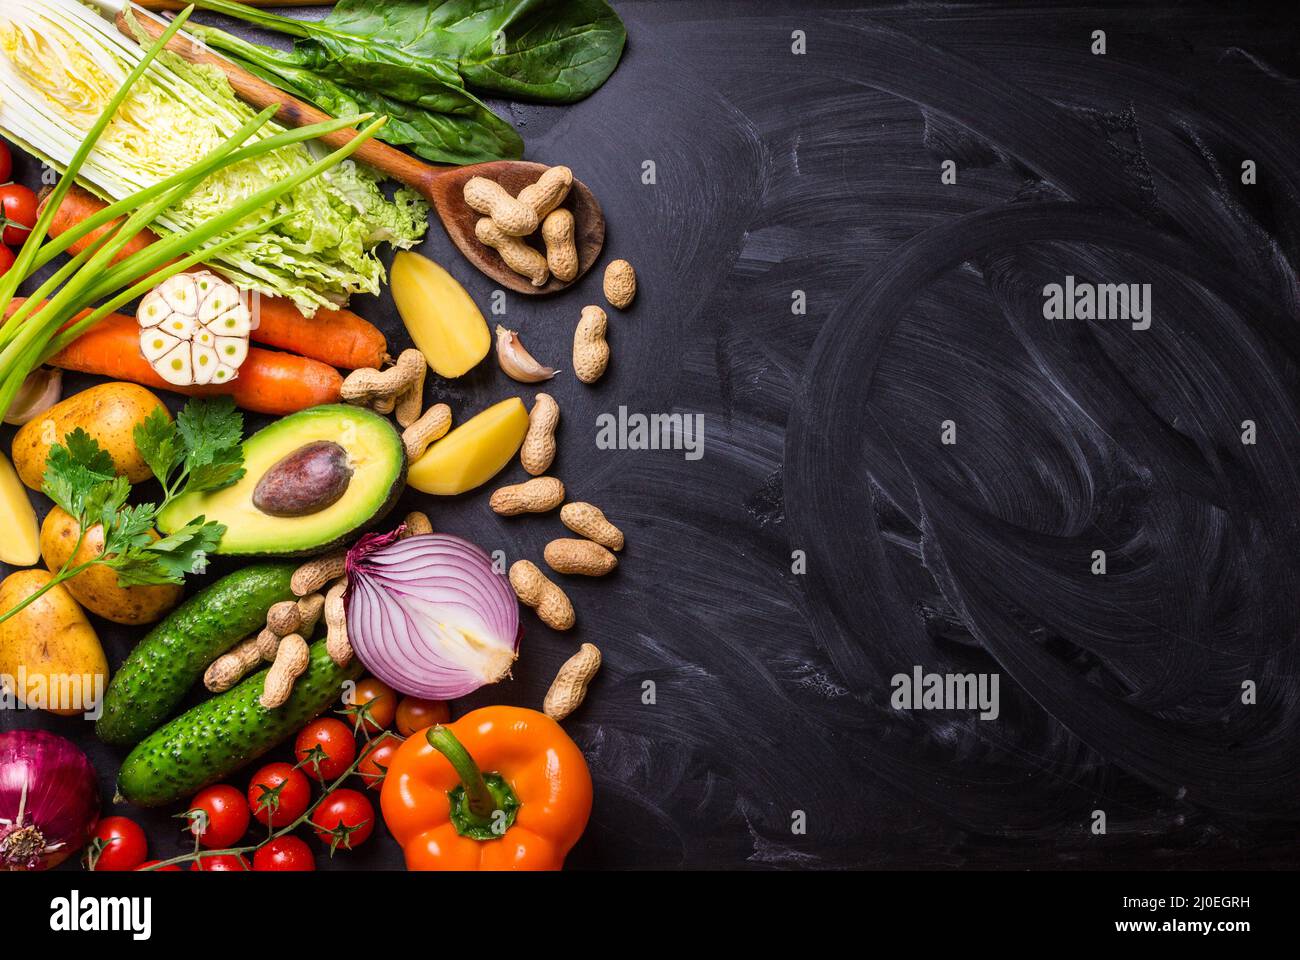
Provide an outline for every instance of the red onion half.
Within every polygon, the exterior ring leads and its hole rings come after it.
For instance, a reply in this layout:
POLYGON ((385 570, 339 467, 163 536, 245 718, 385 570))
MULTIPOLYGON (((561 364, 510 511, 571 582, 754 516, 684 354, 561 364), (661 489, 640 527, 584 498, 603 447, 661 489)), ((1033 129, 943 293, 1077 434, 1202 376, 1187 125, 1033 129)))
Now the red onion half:
POLYGON ((69 740, 45 731, 21 730, 0 733, 0 870, 42 870, 54 867, 86 845, 98 821, 100 800, 94 771, 84 753, 69 740))
POLYGON ((401 693, 425 699, 444 700, 456 699, 507 676, 516 654, 520 634, 518 601, 505 576, 494 571, 488 554, 462 538, 444 534, 428 534, 399 539, 401 529, 389 534, 371 534, 361 538, 348 554, 345 604, 348 638, 356 655, 372 674, 401 693))

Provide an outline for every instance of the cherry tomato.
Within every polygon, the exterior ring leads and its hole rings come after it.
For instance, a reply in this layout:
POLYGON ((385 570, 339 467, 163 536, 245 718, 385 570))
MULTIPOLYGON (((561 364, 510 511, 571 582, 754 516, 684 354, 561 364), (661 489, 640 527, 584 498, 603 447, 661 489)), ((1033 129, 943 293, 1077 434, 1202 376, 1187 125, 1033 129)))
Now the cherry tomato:
POLYGON ((266 765, 259 769, 250 782, 247 795, 248 805, 254 818, 264 826, 279 827, 289 824, 302 815, 309 805, 311 796, 310 783, 302 771, 287 763, 277 762, 266 765))
POLYGON ((447 723, 450 719, 450 711, 447 702, 426 700, 407 696, 402 699, 397 706, 395 717, 398 732, 405 737, 411 736, 417 732, 438 723, 447 723))
POLYGON ((393 724, 397 701, 397 693, 390 687, 377 678, 369 677, 357 683, 352 701, 345 711, 349 718, 353 729, 357 730, 362 724, 367 732, 374 733, 387 728, 393 724))
POLYGON ((227 854, 203 855, 191 863, 190 871, 231 872, 249 871, 252 867, 243 855, 227 854))
POLYGON ((3 216, 8 222, 3 231, 2 238, 4 243, 13 246, 21 246, 30 232, 31 227, 36 225, 38 202, 35 192, 20 184, 10 183, 0 186, 0 205, 3 209, 3 216))
POLYGON ((4 141, 0 140, 0 183, 6 183, 10 181, 12 174, 12 158, 8 146, 4 141))
POLYGON ((274 839, 258 849, 254 854, 253 865, 255 871, 272 872, 315 871, 314 857, 308 845, 301 839, 292 835, 285 835, 274 839))
POLYGON ((209 849, 223 849, 235 845, 247 832, 249 824, 249 809, 244 794, 233 786, 222 784, 206 788, 195 796, 190 805, 190 811, 202 811, 206 816, 206 823, 199 817, 191 817, 191 832, 198 837, 201 845, 209 849))
POLYGON ((87 866, 97 872, 133 871, 145 861, 147 854, 147 840, 143 829, 132 820, 120 816, 110 816, 100 821, 92 838, 92 844, 97 840, 102 842, 92 868, 87 857, 87 866))
POLYGON ((372 834, 374 822, 374 810, 369 800, 359 791, 343 788, 329 793, 314 812, 311 821, 317 835, 328 847, 337 842, 337 848, 354 849, 364 843, 372 834))
POLYGON ((0 245, 0 276, 3 276, 13 265, 16 258, 14 253, 6 246, 0 245))
MULTIPOLYGON (((179 864, 170 864, 170 865, 159 867, 153 872, 179 872, 183 870, 179 864)), ((143 871, 162 862, 161 860, 148 860, 134 869, 137 871, 143 871)))
POLYGON ((351 731, 343 722, 332 718, 323 718, 314 721, 302 729, 295 741, 295 753, 301 769, 311 776, 323 781, 336 779, 346 771, 356 757, 356 741, 351 731))
POLYGON ((357 772, 362 778, 368 789, 380 789, 393 757, 401 743, 396 737, 385 737, 379 744, 369 744, 362 747, 362 759, 358 765, 357 772))

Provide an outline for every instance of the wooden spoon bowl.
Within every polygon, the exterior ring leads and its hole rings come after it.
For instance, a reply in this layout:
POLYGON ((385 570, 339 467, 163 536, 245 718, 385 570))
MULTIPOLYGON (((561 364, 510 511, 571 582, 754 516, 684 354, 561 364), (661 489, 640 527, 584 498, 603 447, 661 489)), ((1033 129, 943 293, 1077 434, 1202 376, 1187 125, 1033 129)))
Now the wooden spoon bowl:
MULTIPOLYGON (((463 199, 463 186, 471 177, 480 176, 497 182, 512 195, 518 195, 521 189, 536 182, 547 169, 546 165, 525 161, 503 160, 452 168, 429 168, 434 174, 431 181, 420 192, 430 200, 450 238, 470 263, 508 289, 527 294, 549 294, 565 289, 588 272, 600 256, 605 237, 605 220, 599 203, 588 187, 576 178, 561 207, 569 209, 574 217, 574 237, 579 263, 577 276, 570 282, 561 281, 551 276, 543 287, 535 287, 529 280, 510 269, 494 249, 481 243, 475 233, 475 225, 482 215, 468 206, 463 199)), ((523 239, 545 255, 545 249, 538 234, 523 239)))
MULTIPOLYGON (((587 186, 575 179, 563 205, 574 213, 579 269, 575 278, 565 283, 552 277, 540 288, 509 268, 494 249, 479 243, 474 228, 481 215, 463 201, 464 182, 477 175, 497 181, 512 194, 539 179, 547 166, 522 160, 502 160, 457 167, 439 167, 427 164, 372 138, 356 150, 354 158, 413 188, 430 202, 453 243, 474 266, 503 287, 527 295, 550 294, 567 288, 587 273, 600 256, 605 236, 605 221, 601 207, 587 186)), ((327 114, 279 89, 220 56, 182 31, 170 40, 167 48, 192 63, 212 65, 223 72, 237 96, 258 110, 277 104, 276 120, 286 127, 298 127, 331 119, 327 114)), ((162 20, 141 10, 135 19, 149 36, 157 38, 167 26, 162 20)), ((355 130, 344 129, 322 137, 321 141, 335 150, 356 136, 355 130)), ((122 13, 116 19, 118 30, 134 40, 134 35, 122 13)), ((539 235, 525 240, 544 252, 539 235)))

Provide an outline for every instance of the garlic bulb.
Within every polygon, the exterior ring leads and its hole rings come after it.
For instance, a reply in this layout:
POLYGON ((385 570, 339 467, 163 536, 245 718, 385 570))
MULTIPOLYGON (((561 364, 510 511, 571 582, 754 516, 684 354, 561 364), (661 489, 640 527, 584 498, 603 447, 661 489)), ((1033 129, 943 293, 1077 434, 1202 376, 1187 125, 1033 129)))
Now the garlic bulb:
POLYGON ((238 289, 210 272, 203 271, 193 274, 182 273, 169 278, 144 297, 137 312, 141 353, 163 380, 177 386, 215 384, 234 380, 248 354, 252 317, 238 289))

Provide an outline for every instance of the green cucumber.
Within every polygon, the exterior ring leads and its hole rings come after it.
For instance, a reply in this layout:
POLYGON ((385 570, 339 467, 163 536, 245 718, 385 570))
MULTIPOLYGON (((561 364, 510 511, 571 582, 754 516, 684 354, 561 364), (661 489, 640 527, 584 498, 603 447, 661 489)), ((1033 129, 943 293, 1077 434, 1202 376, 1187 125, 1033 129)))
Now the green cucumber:
POLYGON ((275 603, 295 598, 289 584, 297 563, 261 563, 236 571, 196 594, 167 616, 137 645, 113 677, 104 698, 103 713, 96 724, 96 734, 107 743, 124 746, 136 744, 165 721, 214 659, 263 627, 268 609, 275 603))
POLYGON ((342 669, 328 655, 324 639, 311 646, 309 668, 298 678, 288 699, 282 706, 269 710, 259 705, 267 670, 260 671, 230 690, 195 707, 159 729, 136 746, 124 761, 118 773, 117 788, 120 797, 139 806, 160 806, 187 798, 268 751, 320 714, 342 695, 344 683, 359 677, 362 667, 355 657, 342 669))

